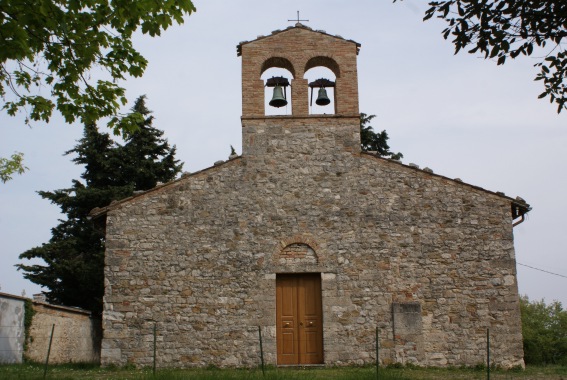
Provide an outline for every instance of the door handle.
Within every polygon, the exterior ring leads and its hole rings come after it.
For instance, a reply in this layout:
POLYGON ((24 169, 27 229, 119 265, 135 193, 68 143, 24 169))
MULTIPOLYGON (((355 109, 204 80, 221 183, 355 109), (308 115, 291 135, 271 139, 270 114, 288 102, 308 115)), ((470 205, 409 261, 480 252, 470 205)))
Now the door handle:
POLYGON ((313 327, 314 325, 312 321, 311 320, 308 324, 309 327, 313 327))
POLYGON ((286 323, 285 323, 283 327, 286 328, 290 327, 290 323, 288 322, 286 323))

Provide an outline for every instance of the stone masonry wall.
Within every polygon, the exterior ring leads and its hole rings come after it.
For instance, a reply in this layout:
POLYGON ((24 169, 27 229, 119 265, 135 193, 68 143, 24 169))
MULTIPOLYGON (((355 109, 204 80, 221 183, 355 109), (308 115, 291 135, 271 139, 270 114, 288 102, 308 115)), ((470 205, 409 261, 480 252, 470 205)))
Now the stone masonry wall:
POLYGON ((100 320, 91 318, 90 313, 79 309, 34 302, 33 306, 35 312, 30 330, 30 338, 26 353, 26 358, 34 362, 45 362, 48 350, 51 333, 53 327, 53 339, 48 363, 68 363, 72 362, 87 363, 98 363, 100 359, 100 320))
POLYGON ((256 366, 259 362, 257 326, 263 329, 265 360, 276 365, 275 280, 278 273, 322 273, 324 358, 327 365, 361 364, 373 362, 375 327, 380 327, 381 361, 437 365, 475 365, 484 361, 486 328, 491 328, 492 357, 495 363, 506 367, 523 364, 523 355, 509 198, 394 162, 356 151, 358 120, 335 117, 310 121, 285 117, 277 118, 243 118, 245 155, 114 205, 107 212, 107 241, 103 327, 102 364, 152 364, 154 324, 157 331, 157 362, 159 367, 188 366, 256 366), (395 330, 393 305, 419 305, 418 309, 400 306, 397 319, 405 324, 395 330), (285 258, 294 248, 308 246, 307 254, 285 258), (413 324, 420 309, 421 326, 413 324))

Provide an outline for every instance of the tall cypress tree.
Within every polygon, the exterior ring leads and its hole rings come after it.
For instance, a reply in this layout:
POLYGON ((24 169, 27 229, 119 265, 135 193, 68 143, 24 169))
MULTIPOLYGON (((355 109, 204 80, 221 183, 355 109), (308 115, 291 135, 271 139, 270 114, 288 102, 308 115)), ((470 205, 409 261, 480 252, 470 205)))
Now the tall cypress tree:
POLYGON ((52 229, 52 236, 49 242, 22 253, 20 259, 43 259, 46 265, 36 264, 32 265, 18 264, 18 268, 24 271, 24 277, 48 289, 46 296, 50 302, 64 305, 81 307, 100 315, 102 309, 102 299, 104 292, 104 231, 87 218, 89 213, 94 207, 104 207, 114 200, 118 200, 129 196, 136 190, 146 190, 155 186, 157 182, 166 182, 172 180, 182 170, 182 163, 175 159, 175 147, 170 148, 167 141, 162 138, 163 132, 152 127, 152 118, 149 110, 145 106, 145 97, 141 96, 135 103, 134 110, 143 115, 144 121, 139 124, 138 131, 125 135, 125 145, 118 145, 106 133, 100 133, 95 125, 85 125, 84 135, 79 144, 64 154, 76 154, 73 163, 84 165, 85 170, 81 176, 84 182, 74 179, 70 188, 51 191, 39 191, 40 196, 59 206, 67 218, 52 229))
POLYGON ((138 130, 131 132, 124 132, 125 145, 122 150, 123 158, 122 175, 133 184, 136 190, 143 190, 155 187, 158 182, 165 182, 175 178, 176 174, 181 171, 182 165, 175 158, 176 146, 170 148, 167 140, 163 139, 163 131, 157 129, 152 126, 154 118, 145 103, 146 96, 144 95, 137 99, 132 110, 142 115, 144 121, 139 124, 138 130))

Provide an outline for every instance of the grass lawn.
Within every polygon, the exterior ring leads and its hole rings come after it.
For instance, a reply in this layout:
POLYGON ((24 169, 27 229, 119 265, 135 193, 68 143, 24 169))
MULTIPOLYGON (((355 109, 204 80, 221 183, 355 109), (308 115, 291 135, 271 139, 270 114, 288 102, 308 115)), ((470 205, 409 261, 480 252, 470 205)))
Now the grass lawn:
MULTIPOLYGON (((188 379, 221 380, 219 379, 238 380, 242 379, 251 380, 260 379, 277 380, 308 380, 338 379, 355 380, 376 379, 375 367, 311 368, 268 368, 264 378, 260 369, 212 369, 158 370, 154 378, 151 369, 109 368, 103 368, 93 365, 76 365, 59 365, 49 366, 47 373, 47 379, 110 379, 114 380, 127 379, 171 379, 175 380, 188 379)), ((434 368, 403 367, 405 368, 380 368, 378 380, 403 380, 424 379, 428 380, 447 379, 486 379, 486 370, 479 369, 461 368, 438 369, 434 368)), ((529 367, 524 371, 519 370, 507 371, 491 371, 490 379, 497 380, 520 379, 558 379, 567 380, 567 367, 550 366, 546 367, 529 367)), ((20 364, 16 365, 0 365, 0 380, 28 380, 43 379, 44 366, 39 364, 20 364)))

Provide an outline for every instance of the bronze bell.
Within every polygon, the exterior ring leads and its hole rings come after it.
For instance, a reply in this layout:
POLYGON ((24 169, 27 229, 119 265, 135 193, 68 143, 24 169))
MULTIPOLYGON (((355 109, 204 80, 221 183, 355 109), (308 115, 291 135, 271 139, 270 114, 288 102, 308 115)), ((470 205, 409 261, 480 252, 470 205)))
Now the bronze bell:
POLYGON ((269 103, 270 106, 278 108, 287 105, 288 103, 283 93, 282 87, 278 85, 277 84, 274 88, 273 97, 271 101, 269 103))
POLYGON ((326 89, 323 87, 319 88, 318 97, 316 100, 316 104, 320 106, 325 106, 329 104, 330 102, 330 100, 327 95, 326 89))

